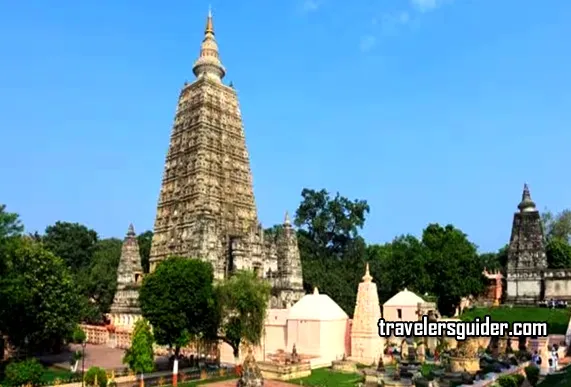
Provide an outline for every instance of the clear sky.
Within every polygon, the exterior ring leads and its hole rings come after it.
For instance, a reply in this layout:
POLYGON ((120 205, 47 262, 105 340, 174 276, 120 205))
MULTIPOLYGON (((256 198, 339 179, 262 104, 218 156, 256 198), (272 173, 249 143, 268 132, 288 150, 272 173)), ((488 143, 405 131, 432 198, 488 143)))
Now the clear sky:
MULTIPOLYGON (((571 49, 571 1, 567 0, 352 0, 212 0, 214 23, 222 60, 239 93, 254 177, 254 187, 261 221, 268 226, 282 221, 285 210, 296 210, 302 188, 327 189, 351 198, 366 199, 372 208, 363 234, 369 242, 386 242, 403 233, 419 234, 429 222, 451 223, 465 231, 481 251, 496 250, 508 241, 513 216, 525 181, 540 209, 560 210, 571 207, 571 49)), ((184 80, 193 80, 192 65, 198 54, 209 3, 201 0, 170 1, 130 0, 23 0, 1 2, 0 16, 0 202, 21 215, 29 231, 40 230, 58 220, 81 222, 97 230, 102 237, 123 236, 132 221, 139 232, 152 228, 177 97, 184 80)))

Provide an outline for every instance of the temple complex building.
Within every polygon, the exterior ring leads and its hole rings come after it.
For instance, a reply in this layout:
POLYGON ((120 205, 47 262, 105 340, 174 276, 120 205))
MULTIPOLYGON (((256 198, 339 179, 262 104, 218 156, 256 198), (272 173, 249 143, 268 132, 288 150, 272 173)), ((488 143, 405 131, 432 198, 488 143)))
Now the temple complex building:
POLYGON ((571 300, 571 269, 548 269, 546 253, 546 242, 541 217, 531 197, 529 189, 526 183, 523 190, 522 199, 518 206, 519 211, 514 214, 512 230, 508 251, 507 272, 507 295, 506 299, 507 303, 528 304, 534 304, 543 299, 571 300))
POLYGON ((281 232, 274 236, 266 235, 258 219, 253 187, 251 170, 237 94, 232 85, 222 83, 226 70, 220 60, 211 14, 209 13, 199 56, 192 68, 196 79, 191 83, 184 85, 180 93, 167 155, 157 209, 150 259, 151 272, 163 260, 172 255, 203 259, 213 265, 216 280, 226 278, 236 270, 245 269, 253 270, 261 277, 269 279, 273 286, 272 307, 283 308, 291 306, 304 295, 302 283, 302 272, 296 236, 287 215, 281 232))
POLYGON ((122 250, 117 273, 117 288, 110 311, 108 316, 113 326, 117 327, 132 328, 134 324, 141 316, 138 299, 139 291, 142 281, 143 270, 141 264, 141 260, 137 238, 132 223, 128 229, 127 233, 122 246, 122 250))

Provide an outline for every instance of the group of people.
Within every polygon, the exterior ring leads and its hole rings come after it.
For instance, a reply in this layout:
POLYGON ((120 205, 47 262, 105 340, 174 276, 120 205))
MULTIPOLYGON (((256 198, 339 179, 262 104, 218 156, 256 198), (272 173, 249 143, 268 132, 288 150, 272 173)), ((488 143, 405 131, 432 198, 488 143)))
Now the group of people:
MULTIPOLYGON (((558 369, 559 363, 559 358, 558 351, 556 347, 553 347, 550 352, 549 355, 548 363, 549 365, 550 371, 555 371, 558 369)), ((538 352, 539 351, 535 351, 532 357, 532 363, 534 364, 538 367, 540 367, 542 363, 542 359, 538 352)))

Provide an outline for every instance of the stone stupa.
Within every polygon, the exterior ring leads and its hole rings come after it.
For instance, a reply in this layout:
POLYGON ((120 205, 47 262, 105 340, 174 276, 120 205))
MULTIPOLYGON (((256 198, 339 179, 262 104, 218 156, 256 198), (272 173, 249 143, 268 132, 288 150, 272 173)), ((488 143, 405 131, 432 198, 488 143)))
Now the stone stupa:
POLYGON ((384 339, 379 336, 378 331, 378 322, 381 317, 380 305, 378 296, 377 287, 369 271, 369 265, 367 262, 365 273, 359 286, 351 331, 351 360, 364 364, 372 364, 376 362, 383 353, 384 343, 384 339))

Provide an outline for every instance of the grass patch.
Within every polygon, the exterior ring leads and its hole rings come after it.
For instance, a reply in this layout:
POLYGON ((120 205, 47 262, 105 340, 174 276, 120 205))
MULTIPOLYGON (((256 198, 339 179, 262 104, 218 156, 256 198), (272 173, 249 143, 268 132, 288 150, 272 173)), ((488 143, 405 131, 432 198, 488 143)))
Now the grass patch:
POLYGON ((563 371, 563 373, 559 374, 553 374, 547 375, 543 381, 538 384, 538 387, 566 387, 571 386, 571 366, 567 366, 563 371))
POLYGON ((503 321, 511 323, 516 322, 548 322, 548 334, 565 334, 567 329, 568 324, 571 317, 571 311, 566 309, 554 309, 535 307, 497 307, 495 308, 476 308, 464 312, 460 318, 464 321, 472 320, 477 317, 482 319, 488 314, 493 321, 503 321))
POLYGON ((354 386, 363 380, 361 374, 350 374, 334 372, 326 368, 318 369, 312 370, 312 374, 310 376, 303 378, 291 380, 289 383, 306 386, 323 387, 350 386, 354 386))
POLYGON ((73 378, 77 378, 78 375, 66 370, 55 368, 45 368, 43 375, 42 373, 41 381, 44 383, 51 383, 57 379, 62 380, 68 380, 73 378))

